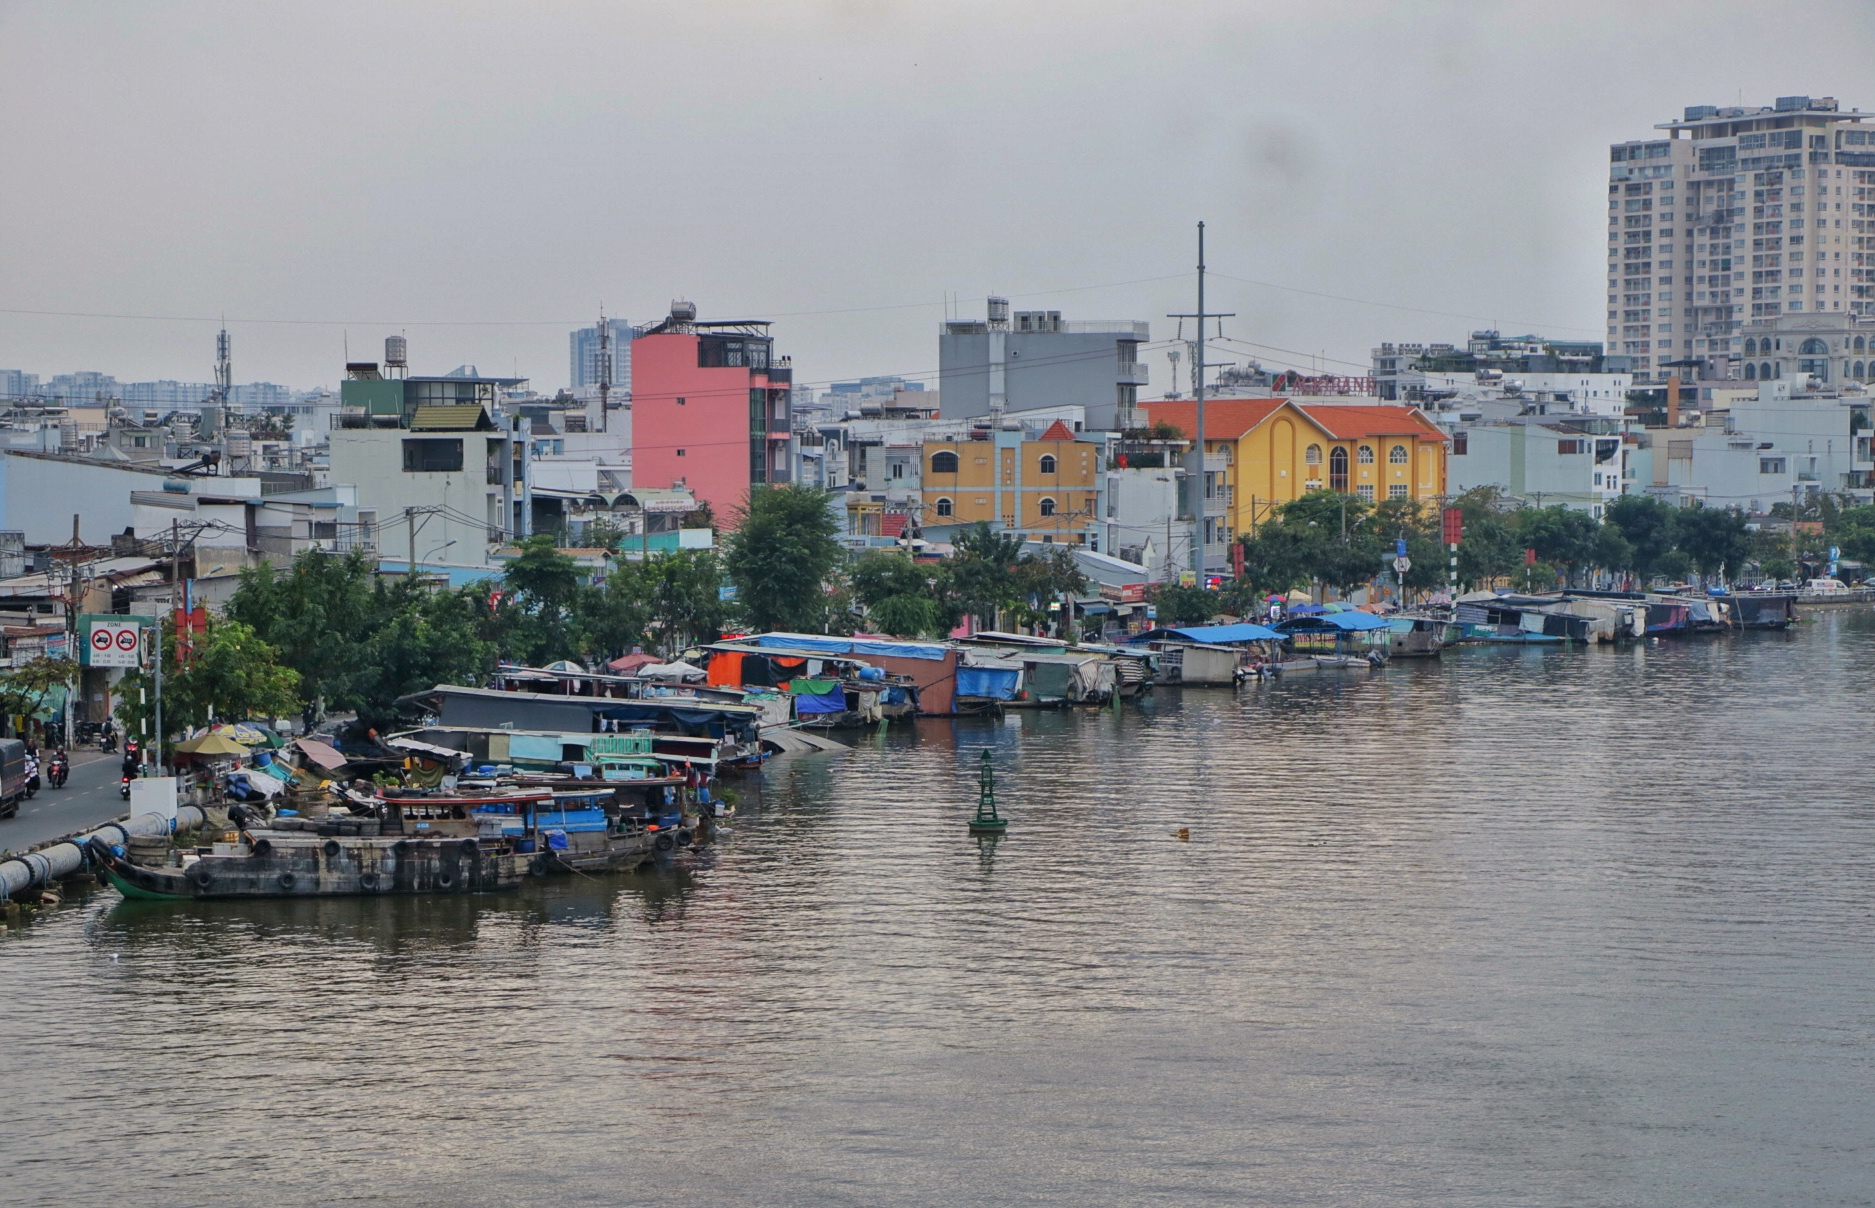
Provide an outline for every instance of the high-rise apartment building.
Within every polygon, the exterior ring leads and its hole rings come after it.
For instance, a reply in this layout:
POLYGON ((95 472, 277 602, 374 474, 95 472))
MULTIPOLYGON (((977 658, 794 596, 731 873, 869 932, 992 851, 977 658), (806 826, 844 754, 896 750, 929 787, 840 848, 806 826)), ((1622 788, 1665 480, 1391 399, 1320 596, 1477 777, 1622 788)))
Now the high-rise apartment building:
MULTIPOLYGON (((597 323, 569 332, 570 365, 570 387, 578 395, 589 389, 596 389, 602 378, 600 362, 601 328, 597 323)), ((614 389, 622 395, 628 388, 631 378, 631 344, 634 329, 624 319, 607 319, 605 325, 609 335, 611 366, 610 381, 614 389)))
POLYGON ((1612 145, 1608 196, 1607 352, 1625 358, 1639 381, 1660 381, 1674 364, 1720 376, 1742 352, 1744 323, 1795 313, 1871 313, 1875 299, 1875 130, 1866 126, 1875 115, 1840 110, 1835 98, 1779 97, 1772 107, 1689 106, 1680 120, 1657 125, 1667 137, 1612 145))

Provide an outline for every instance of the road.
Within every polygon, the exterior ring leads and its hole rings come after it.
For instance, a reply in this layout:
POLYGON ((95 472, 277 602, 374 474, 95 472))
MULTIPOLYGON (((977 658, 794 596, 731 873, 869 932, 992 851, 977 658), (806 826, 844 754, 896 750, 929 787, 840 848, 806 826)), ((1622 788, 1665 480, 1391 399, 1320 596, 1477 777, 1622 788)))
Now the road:
POLYGON ((21 801, 17 816, 0 821, 0 850, 24 851, 51 840, 90 829, 125 814, 128 805, 119 795, 121 756, 111 755, 75 765, 64 789, 54 789, 45 784, 31 800, 21 801))

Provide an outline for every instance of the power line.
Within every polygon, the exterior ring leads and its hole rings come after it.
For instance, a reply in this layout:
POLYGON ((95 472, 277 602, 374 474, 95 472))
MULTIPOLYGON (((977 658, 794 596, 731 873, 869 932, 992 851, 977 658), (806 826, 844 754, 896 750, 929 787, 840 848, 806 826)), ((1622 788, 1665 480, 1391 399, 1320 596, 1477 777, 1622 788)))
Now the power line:
MULTIPOLYGON (((1246 284, 1335 301, 1480 322, 1498 323, 1502 320, 1478 315, 1391 303, 1289 286, 1278 283, 1236 276, 1213 270, 1211 275, 1246 284)), ((1566 324, 1545 323, 1514 319, 1507 322, 1514 325, 1602 335, 1602 329, 1588 329, 1566 324)))

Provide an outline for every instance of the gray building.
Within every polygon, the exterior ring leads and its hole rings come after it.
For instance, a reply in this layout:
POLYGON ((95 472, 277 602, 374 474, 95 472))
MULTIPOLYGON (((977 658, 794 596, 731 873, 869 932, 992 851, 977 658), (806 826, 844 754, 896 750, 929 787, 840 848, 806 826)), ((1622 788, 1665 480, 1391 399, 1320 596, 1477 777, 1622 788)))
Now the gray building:
POLYGON ((1138 389, 1148 382, 1147 368, 1138 358, 1139 346, 1150 338, 1146 321, 1064 321, 1058 311, 1010 312, 1007 299, 989 298, 986 321, 945 321, 940 327, 940 415, 949 421, 1049 408, 1084 406, 1089 430, 1115 430, 1133 425, 1138 389))
MULTIPOLYGON (((599 363, 600 349, 600 326, 596 324, 569 332, 569 386, 577 394, 597 388, 602 376, 599 363)), ((633 327, 623 319, 606 319, 610 345, 611 367, 610 381, 614 390, 622 397, 629 391, 633 327)))

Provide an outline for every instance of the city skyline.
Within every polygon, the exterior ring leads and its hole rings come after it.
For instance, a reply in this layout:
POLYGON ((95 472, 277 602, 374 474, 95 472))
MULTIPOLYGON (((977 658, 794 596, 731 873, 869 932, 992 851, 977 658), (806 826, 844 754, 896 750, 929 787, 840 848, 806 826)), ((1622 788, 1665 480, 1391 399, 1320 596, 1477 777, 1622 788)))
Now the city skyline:
POLYGON ((1359 366, 1373 344, 1491 326, 1585 339, 1603 332, 1606 151, 1699 103, 1767 104, 1782 94, 1836 95, 1845 107, 1875 105, 1855 91, 1875 17, 1851 4, 1810 4, 1832 39, 1729 56, 1745 5, 1716 5, 1694 29, 1665 12, 1507 5, 1479 19, 1467 5, 1345 5, 1301 19, 1273 5, 1194 6, 1141 25, 1119 6, 1077 7, 1073 19, 977 6, 656 10, 564 5, 553 23, 411 5, 392 13, 338 6, 294 17, 183 6, 154 15, 14 8, 0 15, 0 75, 15 176, 59 182, 62 205, 16 190, 0 207, 18 245, 12 287, 0 291, 0 364, 43 373, 90 367, 123 378, 197 380, 224 310, 243 376, 309 387, 333 382, 345 352, 407 330, 414 360, 433 373, 467 361, 558 388, 570 332, 598 312, 653 317, 687 296, 705 317, 774 319, 806 382, 895 374, 929 381, 937 368, 931 320, 976 313, 987 294, 1085 319, 1155 321, 1189 307, 1190 223, 1210 222, 1213 304, 1238 313, 1225 330, 1271 367, 1359 366), (501 88, 463 88, 449 74, 463 61, 494 69, 501 88), (83 63, 96 85, 75 101, 54 85, 83 63), (1648 48, 1669 35, 1689 53, 1663 61, 1648 48), (766 175, 759 190, 739 185, 753 163, 766 175), (212 185, 199 163, 231 165, 212 185))

